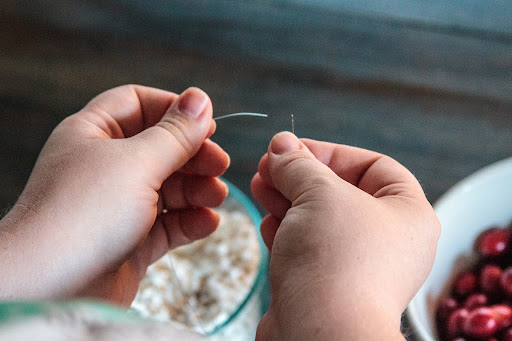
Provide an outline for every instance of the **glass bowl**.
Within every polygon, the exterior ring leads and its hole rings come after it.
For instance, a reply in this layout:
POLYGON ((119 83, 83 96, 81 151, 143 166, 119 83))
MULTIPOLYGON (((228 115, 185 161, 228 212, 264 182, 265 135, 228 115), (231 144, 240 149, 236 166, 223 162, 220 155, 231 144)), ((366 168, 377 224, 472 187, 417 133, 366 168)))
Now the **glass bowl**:
POLYGON ((239 341, 254 340, 257 324, 268 308, 269 300, 268 269, 268 251, 262 240, 259 228, 262 219, 258 210, 247 196, 229 181, 222 179, 228 186, 229 194, 224 202, 217 210, 222 217, 218 230, 210 236, 193 244, 175 249, 148 269, 132 308, 149 318, 182 323, 191 327, 210 340, 234 340, 239 341), (252 257, 259 251, 259 261, 252 257), (224 287, 222 278, 228 278, 224 287), (157 308, 151 311, 152 303, 157 308), (250 278, 247 273, 251 269, 250 278), (239 285, 245 286, 239 290, 239 285), (178 297, 178 291, 183 297, 178 297))

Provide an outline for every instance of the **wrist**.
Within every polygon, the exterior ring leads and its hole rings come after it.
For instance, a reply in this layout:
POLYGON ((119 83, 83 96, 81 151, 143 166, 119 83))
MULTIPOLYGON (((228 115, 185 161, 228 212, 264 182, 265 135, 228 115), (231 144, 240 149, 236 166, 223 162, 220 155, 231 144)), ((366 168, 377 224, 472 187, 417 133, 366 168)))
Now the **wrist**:
POLYGON ((23 245, 22 240, 25 233, 23 219, 23 215, 19 214, 16 205, 0 220, 0 248, 2 251, 2 256, 0 259, 0 271, 2 274, 0 281, 0 300, 15 300, 24 296, 25 288, 26 275, 25 270, 32 265, 26 263, 24 258, 26 253, 22 251, 29 247, 23 245))
POLYGON ((402 312, 378 301, 374 297, 355 292, 346 291, 332 285, 317 285, 310 283, 306 290, 295 290, 292 295, 284 297, 277 292, 273 296, 269 310, 260 323, 258 329, 257 340, 283 340, 287 339, 314 340, 360 340, 383 339, 392 341, 405 340, 400 330, 402 312))
POLYGON ((0 280, 0 299, 17 300, 33 300, 57 298, 61 298, 69 295, 68 289, 70 284, 74 282, 72 272, 65 279, 61 271, 66 270, 65 259, 65 235, 59 235, 60 231, 50 228, 56 225, 27 206, 17 203, 0 222, 0 247, 2 254, 0 261, 0 272, 2 276, 0 280))
POLYGON ((320 340, 370 340, 379 339, 393 341, 406 341, 400 330, 400 317, 396 318, 389 318, 388 316, 377 313, 372 309, 366 309, 363 307, 358 307, 333 317, 333 314, 316 310, 305 315, 303 310, 300 314, 293 313, 284 315, 278 313, 271 308, 262 319, 258 327, 256 341, 279 340, 309 340, 313 341, 320 340), (289 321, 294 318, 296 321, 289 321))

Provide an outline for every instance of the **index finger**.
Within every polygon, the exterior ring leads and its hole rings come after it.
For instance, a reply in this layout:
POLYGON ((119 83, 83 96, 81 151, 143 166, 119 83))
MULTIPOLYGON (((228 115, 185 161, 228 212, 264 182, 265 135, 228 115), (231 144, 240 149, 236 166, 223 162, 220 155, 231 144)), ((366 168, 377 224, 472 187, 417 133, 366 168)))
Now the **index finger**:
POLYGON ((381 197, 390 195, 405 194, 415 194, 419 192, 423 194, 423 191, 419 183, 412 173, 405 167, 395 160, 388 156, 372 151, 360 148, 344 145, 303 138, 301 140, 315 156, 319 160, 327 166, 342 179, 370 194, 375 197, 381 197))
POLYGON ((230 157, 219 145, 209 139, 206 139, 199 150, 181 169, 182 172, 197 174, 195 175, 211 176, 215 177, 220 176, 228 169, 230 162, 230 157))
POLYGON ((92 111, 106 119, 110 117, 117 123, 122 131, 124 137, 130 137, 135 135, 145 129, 154 125, 159 122, 167 110, 178 97, 177 94, 163 90, 139 85, 124 85, 106 91, 100 94, 90 101, 82 111, 92 111))
MULTIPOLYGON (((423 190, 414 176, 401 164, 388 156, 372 151, 360 148, 344 145, 302 138, 301 140, 317 159, 330 168, 338 177, 356 187, 375 197, 379 197, 396 194, 423 194, 423 190)), ((258 172, 263 180, 270 186, 274 188, 268 167, 268 154, 265 154, 260 161, 258 168, 258 172)))

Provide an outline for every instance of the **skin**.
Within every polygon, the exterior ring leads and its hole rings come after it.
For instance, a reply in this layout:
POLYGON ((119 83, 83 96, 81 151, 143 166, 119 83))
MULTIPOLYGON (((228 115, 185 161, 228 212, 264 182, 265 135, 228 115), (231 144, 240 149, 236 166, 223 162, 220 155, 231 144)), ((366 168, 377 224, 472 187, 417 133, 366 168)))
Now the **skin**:
POLYGON ((206 236, 216 229, 220 217, 210 208, 220 205, 228 193, 227 186, 216 177, 223 173, 229 165, 229 156, 209 138, 215 130, 210 99, 204 92, 196 88, 190 88, 180 95, 147 87, 128 85, 109 90, 96 97, 79 112, 67 118, 56 127, 41 152, 26 187, 14 207, 0 222, 0 272, 5 280, 0 287, 0 298, 9 300, 30 299, 57 299, 89 296, 127 307, 134 298, 140 281, 149 265, 165 254, 168 250, 206 236))
MULTIPOLYGON (((211 103, 207 95, 197 88, 190 88, 180 95, 152 88, 130 85, 109 90, 95 98, 80 111, 64 120, 51 134, 38 159, 26 187, 15 206, 0 222, 0 270, 3 280, 0 286, 0 300, 40 300, 91 297, 127 307, 131 303, 147 267, 171 249, 209 235, 218 225, 219 217, 211 208, 220 205, 227 195, 227 188, 218 178, 229 166, 229 156, 208 138, 215 132, 211 103)), ((261 225, 262 235, 271 252, 272 303, 258 328, 257 340, 404 340, 399 331, 401 313, 424 281, 431 268, 440 231, 439 223, 417 180, 399 163, 384 155, 352 147, 305 139, 298 140, 292 133, 280 133, 273 138, 251 183, 254 196, 268 212, 261 225)))
POLYGON ((293 134, 284 132, 276 135, 271 141, 268 151, 260 161, 258 172, 251 183, 253 195, 270 214, 264 218, 261 227, 262 235, 271 252, 270 276, 273 295, 270 308, 258 327, 257 340, 405 340, 400 332, 401 313, 427 277, 432 265, 440 232, 440 225, 417 180, 407 169, 391 158, 371 151, 348 146, 297 138, 293 134))

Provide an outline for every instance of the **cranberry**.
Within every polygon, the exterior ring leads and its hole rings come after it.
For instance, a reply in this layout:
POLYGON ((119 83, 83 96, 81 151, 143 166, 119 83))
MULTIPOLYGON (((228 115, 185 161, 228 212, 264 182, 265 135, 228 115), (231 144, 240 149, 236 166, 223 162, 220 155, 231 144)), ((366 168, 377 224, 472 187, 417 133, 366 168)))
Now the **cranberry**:
POLYGON ((446 325, 446 333, 449 338, 453 338, 459 336, 462 332, 464 323, 469 315, 468 309, 463 308, 459 308, 452 312, 452 313, 448 318, 446 325))
POLYGON ((480 274, 479 282, 481 289, 485 292, 489 294, 495 294, 499 292, 501 287, 500 286, 500 279, 503 273, 503 271, 498 265, 488 264, 483 267, 480 274))
POLYGON ((488 299, 486 295, 479 293, 474 293, 476 294, 471 294, 466 300, 464 303, 464 308, 465 308, 469 311, 479 307, 484 306, 488 304, 488 299))
POLYGON ((487 307, 480 307, 470 312, 468 316, 464 320, 462 325, 462 329, 464 333, 472 337, 481 338, 488 338, 492 336, 498 330, 499 326, 498 321, 494 318, 493 310, 487 307))
POLYGON ((459 274, 455 279, 453 286, 453 290, 454 294, 462 297, 466 296, 471 293, 474 292, 477 286, 477 279, 476 275, 472 272, 468 271, 464 271, 459 274))
POLYGON ((508 295, 512 295, 512 267, 508 267, 508 268, 504 270, 502 275, 500 279, 500 285, 502 290, 508 295))
POLYGON ((453 311, 458 307, 458 303, 457 302, 454 298, 450 297, 446 298, 445 298, 440 301, 437 310, 437 316, 438 320, 442 321, 446 320, 453 311))
POLYGON ((490 307, 493 313, 494 318, 496 319, 499 325, 499 329, 507 328, 508 327, 512 325, 512 308, 509 306, 505 304, 498 304, 490 307))
POLYGON ((475 248, 481 257, 478 262, 471 270, 459 272, 454 280, 451 288, 452 296, 440 300, 436 312, 436 321, 443 341, 512 341, 512 223, 510 228, 495 227, 482 232, 475 243, 475 248))
POLYGON ((476 248, 479 253, 486 257, 493 256, 498 256, 503 254, 507 248, 509 240, 510 233, 508 229, 502 228, 492 228, 483 232, 478 238, 476 248))

